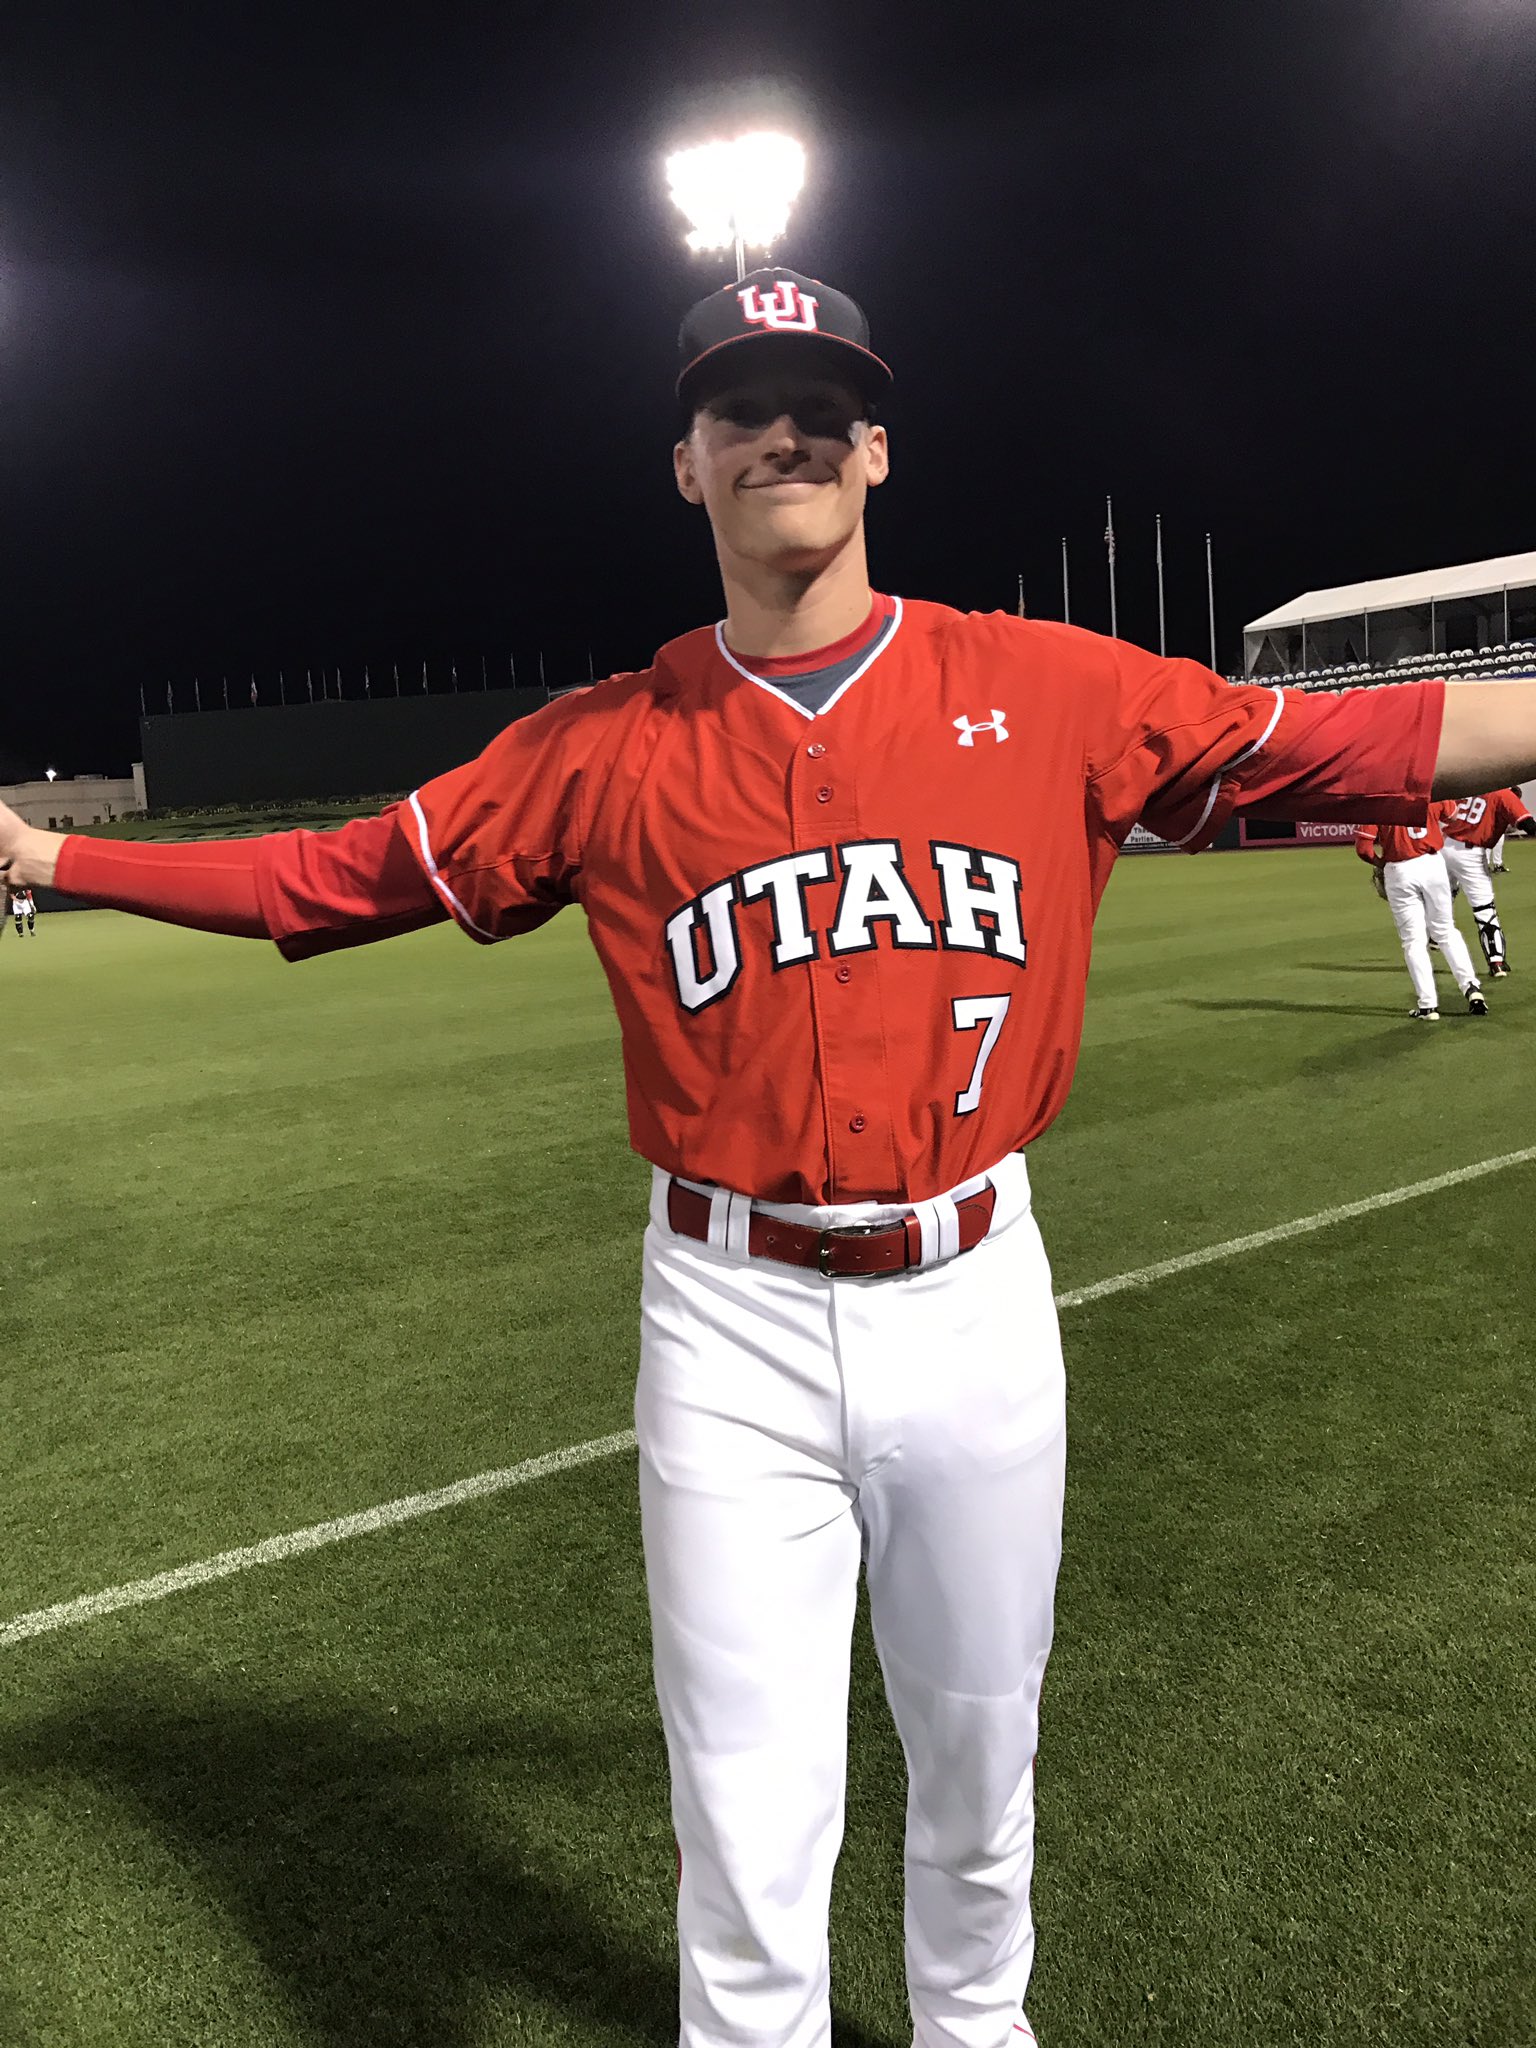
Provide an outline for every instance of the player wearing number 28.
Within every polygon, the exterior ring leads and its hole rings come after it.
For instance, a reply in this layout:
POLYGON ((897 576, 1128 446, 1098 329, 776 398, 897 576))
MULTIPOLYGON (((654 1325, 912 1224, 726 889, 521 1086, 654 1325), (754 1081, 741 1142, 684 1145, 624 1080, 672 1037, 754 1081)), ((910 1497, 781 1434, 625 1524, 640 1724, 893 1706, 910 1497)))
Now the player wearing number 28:
POLYGON ((1453 893, 1462 893, 1472 912, 1481 948, 1493 978, 1506 978, 1509 968, 1505 940, 1496 905, 1492 877, 1497 868, 1496 851, 1507 836, 1536 837, 1536 823, 1517 789, 1505 789, 1467 797, 1444 809, 1441 822, 1445 838, 1443 853, 1453 893))
POLYGON ((1077 1055, 1094 911, 1134 823, 1198 851, 1244 806, 1308 819, 1419 818, 1432 793, 1482 789, 1536 766, 1536 696, 1512 686, 1461 690, 1453 717, 1440 684, 1322 697, 1230 685, 1204 668, 1079 630, 872 593, 865 559, 865 496, 887 479, 891 448, 876 411, 889 381, 858 306, 830 286, 777 269, 711 295, 684 319, 674 480, 713 531, 726 616, 664 646, 649 667, 552 702, 392 811, 337 831, 194 849, 113 849, 0 821, 0 858, 94 900, 275 940, 291 958, 449 918, 480 943, 507 939, 579 902, 621 1018, 632 1143, 655 1170, 644 1262, 636 1417, 645 1560, 679 1859, 680 2039, 685 2048, 828 2048, 828 1895, 843 1822, 849 1646, 860 1567, 911 1782, 906 1822, 906 1969, 918 2048, 1010 2048, 1027 2037, 1037 1707, 1051 1638, 1065 1455, 1062 1355, 1024 1151, 1062 1107, 1077 1055))

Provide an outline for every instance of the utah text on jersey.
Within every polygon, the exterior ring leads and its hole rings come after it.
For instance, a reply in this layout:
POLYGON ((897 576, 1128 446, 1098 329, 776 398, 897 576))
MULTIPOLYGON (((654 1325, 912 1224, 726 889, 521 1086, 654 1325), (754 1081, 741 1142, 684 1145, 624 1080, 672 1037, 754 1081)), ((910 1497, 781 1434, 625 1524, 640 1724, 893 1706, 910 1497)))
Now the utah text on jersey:
POLYGON ((742 951, 736 906, 767 897, 772 909, 771 962, 776 971, 820 958, 870 952, 883 925, 890 946, 919 950, 941 947, 1027 964, 1019 864, 1005 855, 934 841, 927 850, 940 883, 943 919, 930 923, 906 879, 902 849, 894 840, 865 840, 809 849, 757 864, 711 885, 673 914, 664 927, 680 1002, 694 1013, 728 996, 741 975, 742 951), (838 880, 834 907, 830 890, 818 891, 813 927, 812 887, 838 880))

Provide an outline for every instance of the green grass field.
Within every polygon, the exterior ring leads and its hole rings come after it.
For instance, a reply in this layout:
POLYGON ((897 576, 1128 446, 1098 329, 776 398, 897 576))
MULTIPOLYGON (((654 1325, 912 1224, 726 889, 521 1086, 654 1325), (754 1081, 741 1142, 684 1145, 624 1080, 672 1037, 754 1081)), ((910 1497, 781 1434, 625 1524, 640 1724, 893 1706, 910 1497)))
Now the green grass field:
MULTIPOLYGON (((1528 2048, 1536 2041, 1533 1278, 1530 1163, 1064 1313, 1073 1437, 1065 1562, 1040 1764, 1039 1959, 1029 2008, 1045 2048, 1528 2048)), ((35 942, 0 936, 7 1093, 0 1195, 0 1620, 610 1432, 629 1423, 645 1170, 625 1149, 616 1032, 576 915, 489 954, 446 928, 292 969, 269 949, 90 913, 43 917, 35 942)), ((622 2048, 673 2041, 672 1847, 649 1665, 632 1456, 620 1456, 171 1598, 0 1648, 0 2048, 622 2048)), ((1417 1027, 1390 920, 1346 851, 1125 862, 1101 917, 1085 1049, 1071 1107, 1033 1154, 1038 1209, 1062 1290, 1536 1143, 1536 857, 1517 847, 1500 894, 1517 975, 1492 989, 1494 1017, 1417 1027)), ((865 1631, 856 1650, 849 1827, 833 1925, 840 2048, 902 2048, 899 1759, 865 1631)))

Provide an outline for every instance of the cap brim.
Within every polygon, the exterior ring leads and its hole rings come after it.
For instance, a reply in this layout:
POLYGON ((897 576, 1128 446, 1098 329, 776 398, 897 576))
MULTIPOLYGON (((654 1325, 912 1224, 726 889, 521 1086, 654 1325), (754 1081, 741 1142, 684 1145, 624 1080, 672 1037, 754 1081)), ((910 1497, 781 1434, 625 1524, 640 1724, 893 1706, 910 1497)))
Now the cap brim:
POLYGON ((796 357, 815 348, 830 367, 850 378, 866 398, 876 398, 889 388, 893 380, 889 367, 869 349, 842 337, 822 332, 807 334, 766 331, 733 335, 707 349, 685 366, 677 379, 676 393, 680 401, 690 404, 699 392, 720 381, 719 372, 738 367, 733 355, 752 343, 760 348, 773 341, 794 350, 796 357))

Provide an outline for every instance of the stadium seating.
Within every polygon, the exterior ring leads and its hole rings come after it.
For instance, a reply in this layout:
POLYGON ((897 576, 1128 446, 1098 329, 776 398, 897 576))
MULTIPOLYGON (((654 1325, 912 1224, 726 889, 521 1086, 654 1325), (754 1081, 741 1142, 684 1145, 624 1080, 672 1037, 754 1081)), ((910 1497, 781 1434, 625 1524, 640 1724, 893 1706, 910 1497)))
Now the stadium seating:
POLYGON ((1526 676, 1536 677, 1536 640, 1527 639, 1475 649, 1461 648, 1437 654, 1406 654, 1381 662, 1352 662, 1311 666, 1289 675, 1271 675, 1253 679, 1306 689, 1331 689, 1373 686, 1439 677, 1460 678, 1526 676))

